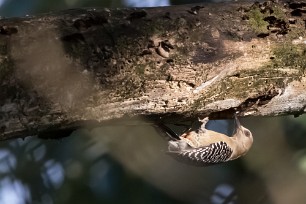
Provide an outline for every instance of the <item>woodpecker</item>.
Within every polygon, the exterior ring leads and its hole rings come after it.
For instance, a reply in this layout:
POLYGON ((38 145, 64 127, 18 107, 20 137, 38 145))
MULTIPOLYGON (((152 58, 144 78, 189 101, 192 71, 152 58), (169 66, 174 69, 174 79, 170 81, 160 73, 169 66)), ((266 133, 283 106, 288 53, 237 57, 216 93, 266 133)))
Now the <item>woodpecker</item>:
POLYGON ((248 152, 252 145, 253 141, 252 133, 246 128, 241 125, 236 115, 235 116, 236 129, 234 133, 231 137, 205 128, 208 121, 209 121, 208 117, 198 120, 202 123, 200 128, 196 131, 188 131, 177 137, 174 136, 174 132, 168 129, 167 133, 172 136, 172 140, 168 142, 168 154, 172 156, 179 161, 185 162, 185 163, 198 166, 207 166, 224 162, 230 161, 238 158, 244 155, 248 152))

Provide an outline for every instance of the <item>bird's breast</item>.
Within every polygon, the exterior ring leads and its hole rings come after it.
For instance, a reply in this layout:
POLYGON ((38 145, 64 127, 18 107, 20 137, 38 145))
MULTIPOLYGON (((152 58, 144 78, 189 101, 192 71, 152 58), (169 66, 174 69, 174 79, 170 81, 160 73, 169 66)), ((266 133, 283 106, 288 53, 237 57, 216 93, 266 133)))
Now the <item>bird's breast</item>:
POLYGON ((181 139, 187 142, 191 147, 195 148, 203 146, 207 146, 211 144, 219 142, 223 142, 231 144, 232 142, 232 138, 226 135, 210 130, 206 130, 205 132, 197 132, 193 131, 185 133, 179 137, 181 139))

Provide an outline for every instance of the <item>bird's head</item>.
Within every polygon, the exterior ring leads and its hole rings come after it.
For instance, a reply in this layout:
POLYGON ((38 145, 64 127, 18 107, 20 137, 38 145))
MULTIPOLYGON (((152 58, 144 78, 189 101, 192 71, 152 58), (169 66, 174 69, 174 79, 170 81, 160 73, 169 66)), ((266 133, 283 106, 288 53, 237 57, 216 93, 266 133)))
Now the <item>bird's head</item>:
POLYGON ((240 142, 243 147, 248 150, 249 149, 250 149, 253 143, 253 138, 252 134, 250 130, 242 126, 239 120, 238 119, 236 113, 235 116, 236 130, 234 135, 240 142))

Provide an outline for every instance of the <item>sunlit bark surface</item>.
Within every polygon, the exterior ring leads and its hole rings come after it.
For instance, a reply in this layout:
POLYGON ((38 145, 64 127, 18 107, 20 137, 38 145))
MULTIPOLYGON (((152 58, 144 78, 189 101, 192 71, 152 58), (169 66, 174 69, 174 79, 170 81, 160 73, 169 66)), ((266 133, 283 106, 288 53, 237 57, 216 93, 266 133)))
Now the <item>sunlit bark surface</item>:
POLYGON ((142 9, 77 9, 31 17, 6 19, 0 20, 0 140, 33 135, 56 138, 66 136, 77 127, 84 125, 103 125, 111 120, 141 116, 154 121, 158 120, 173 121, 207 115, 213 118, 230 118, 235 110, 239 111, 241 116, 300 114, 305 113, 306 97, 306 79, 304 73, 306 66, 306 38, 305 29, 306 3, 274 3, 270 1, 263 3, 233 3, 189 5, 142 9))

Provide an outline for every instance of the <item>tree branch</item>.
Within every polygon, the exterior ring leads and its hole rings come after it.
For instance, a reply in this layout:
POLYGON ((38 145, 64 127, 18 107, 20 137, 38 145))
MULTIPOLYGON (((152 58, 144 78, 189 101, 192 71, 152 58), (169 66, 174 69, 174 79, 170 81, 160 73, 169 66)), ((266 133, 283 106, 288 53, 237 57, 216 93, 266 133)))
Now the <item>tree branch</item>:
POLYGON ((305 25, 306 7, 305 3, 289 3, 268 1, 264 3, 245 3, 237 2, 217 4, 188 5, 142 9, 77 9, 31 17, 4 19, 0 21, 0 140, 8 139, 30 135, 48 135, 55 138, 61 132, 67 134, 88 121, 97 121, 89 124, 94 124, 124 117, 144 116, 153 119, 157 116, 166 119, 188 118, 207 115, 216 118, 231 117, 234 109, 240 111, 240 115, 266 115, 301 114, 305 112, 306 100, 306 79, 304 73, 306 66, 306 42, 305 25))

